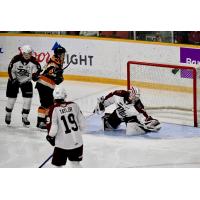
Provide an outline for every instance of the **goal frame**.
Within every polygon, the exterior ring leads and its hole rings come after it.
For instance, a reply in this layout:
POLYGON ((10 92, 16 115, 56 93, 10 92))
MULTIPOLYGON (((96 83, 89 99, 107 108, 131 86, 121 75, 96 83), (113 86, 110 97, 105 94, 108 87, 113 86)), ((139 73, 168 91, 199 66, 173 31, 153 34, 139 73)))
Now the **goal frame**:
POLYGON ((193 78, 193 112, 194 123, 194 127, 198 127, 197 107, 197 71, 195 67, 188 66, 176 65, 167 64, 155 63, 146 62, 132 61, 128 61, 127 64, 127 89, 130 89, 131 79, 130 81, 131 65, 144 65, 148 67, 155 67, 168 68, 188 70, 192 70, 193 78))

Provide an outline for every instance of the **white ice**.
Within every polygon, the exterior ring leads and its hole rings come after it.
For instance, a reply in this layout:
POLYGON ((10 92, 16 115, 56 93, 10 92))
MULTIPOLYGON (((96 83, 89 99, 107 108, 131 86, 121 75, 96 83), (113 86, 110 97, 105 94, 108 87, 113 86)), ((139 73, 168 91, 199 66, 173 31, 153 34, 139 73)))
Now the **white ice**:
MULTIPOLYGON (((77 102, 87 118, 87 122, 88 126, 87 131, 83 136, 84 144, 84 157, 81 165, 86 168, 134 168, 138 167, 142 168, 157 167, 200 167, 200 128, 194 128, 190 126, 186 126, 163 122, 168 121, 171 115, 171 121, 178 122, 173 118, 171 113, 166 114, 166 111, 151 111, 153 116, 161 118, 162 124, 162 129, 157 133, 151 133, 141 136, 132 136, 126 137, 123 124, 119 130, 107 132, 102 132, 101 120, 99 116, 91 115, 96 103, 96 98, 106 94, 111 91, 121 88, 125 89, 125 87, 113 85, 91 83, 72 81, 65 81, 64 83, 68 92, 68 99, 77 102)), ((4 122, 6 101, 6 88, 7 78, 0 78, 0 142, 0 168, 37 168, 52 154, 53 148, 45 139, 47 133, 39 131, 35 126, 37 118, 37 108, 39 105, 38 91, 34 89, 34 97, 32 103, 31 111, 29 117, 31 124, 31 128, 24 128, 21 121, 22 99, 20 92, 12 114, 12 119, 11 126, 7 127, 4 122)), ((148 91, 143 91, 145 98, 149 98, 148 91)), ((51 167, 50 161, 43 167, 51 167)), ((176 118, 180 113, 175 113, 176 118)))

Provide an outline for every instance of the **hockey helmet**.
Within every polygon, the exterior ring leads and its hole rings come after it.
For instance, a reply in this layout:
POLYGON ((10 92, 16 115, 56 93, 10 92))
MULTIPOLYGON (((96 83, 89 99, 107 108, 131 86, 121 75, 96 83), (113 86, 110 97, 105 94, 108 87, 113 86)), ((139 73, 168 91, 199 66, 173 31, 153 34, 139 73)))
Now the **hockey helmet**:
POLYGON ((29 45, 26 45, 22 46, 21 50, 22 54, 25 59, 30 59, 32 55, 33 51, 32 47, 29 45))
POLYGON ((66 53, 66 49, 64 47, 60 46, 56 47, 54 50, 54 54, 56 57, 60 57, 62 53, 63 54, 66 53))
POLYGON ((64 87, 60 85, 57 85, 54 90, 53 92, 53 96, 55 100, 59 100, 57 99, 63 100, 67 97, 67 93, 64 87))
POLYGON ((24 47, 23 45, 21 49, 22 53, 28 53, 26 54, 31 53, 33 52, 33 51, 32 47, 29 45, 24 45, 24 47))
POLYGON ((130 95, 129 94, 129 99, 132 100, 139 99, 140 97, 140 92, 139 88, 135 87, 132 86, 129 91, 130 95))

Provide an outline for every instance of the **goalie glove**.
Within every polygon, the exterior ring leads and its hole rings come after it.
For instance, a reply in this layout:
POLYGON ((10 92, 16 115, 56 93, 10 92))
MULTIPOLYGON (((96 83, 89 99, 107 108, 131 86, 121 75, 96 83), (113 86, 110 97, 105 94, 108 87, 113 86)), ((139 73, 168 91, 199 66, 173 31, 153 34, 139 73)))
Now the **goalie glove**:
POLYGON ((156 119, 154 119, 150 116, 148 116, 145 121, 144 124, 146 125, 150 124, 154 126, 156 126, 160 124, 160 122, 156 119))
POLYGON ((103 96, 99 98, 97 98, 97 104, 93 112, 94 113, 98 114, 98 115, 102 114, 105 110, 105 107, 103 101, 104 103, 104 97, 103 96))
POLYGON ((47 134, 46 138, 49 143, 53 146, 55 146, 55 137, 52 137, 48 135, 47 134))
POLYGON ((145 128, 151 131, 155 131, 155 132, 161 129, 160 123, 157 119, 153 119, 150 115, 145 121, 144 124, 145 128))

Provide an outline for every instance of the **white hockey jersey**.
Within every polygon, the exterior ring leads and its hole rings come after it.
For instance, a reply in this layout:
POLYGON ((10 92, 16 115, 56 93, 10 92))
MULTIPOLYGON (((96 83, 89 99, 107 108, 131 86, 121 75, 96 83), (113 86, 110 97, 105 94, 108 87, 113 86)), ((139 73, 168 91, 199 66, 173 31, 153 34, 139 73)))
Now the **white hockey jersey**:
MULTIPOLYGON (((134 100, 135 101, 129 99, 129 95, 130 95, 129 91, 121 90, 115 90, 115 91, 110 93, 106 96, 105 97, 104 102, 103 102, 105 107, 107 107, 115 103, 117 108, 119 104, 122 104, 125 110, 129 110, 131 113, 131 115, 138 115, 138 113, 139 113, 143 114, 145 118, 148 118, 148 115, 144 108, 144 106, 140 99, 138 98, 134 100)), ((119 114, 118 115, 121 119, 121 115, 119 114)), ((116 110, 117 112, 118 114, 118 110, 116 110)))
POLYGON ((32 80, 32 76, 34 73, 38 73, 41 71, 41 67, 39 63, 37 62, 35 57, 32 56, 29 60, 25 60, 21 54, 17 55, 11 60, 11 61, 9 65, 8 70, 9 77, 12 81, 12 79, 17 79, 19 83, 24 83, 32 80))
POLYGON ((85 119, 79 107, 76 103, 72 102, 64 102, 62 103, 58 103, 54 105, 51 109, 50 114, 50 118, 49 135, 52 137, 56 136, 55 137, 55 146, 64 149, 72 149, 77 148, 83 145, 82 135, 85 125, 85 119))

